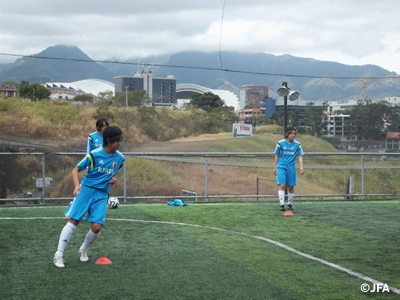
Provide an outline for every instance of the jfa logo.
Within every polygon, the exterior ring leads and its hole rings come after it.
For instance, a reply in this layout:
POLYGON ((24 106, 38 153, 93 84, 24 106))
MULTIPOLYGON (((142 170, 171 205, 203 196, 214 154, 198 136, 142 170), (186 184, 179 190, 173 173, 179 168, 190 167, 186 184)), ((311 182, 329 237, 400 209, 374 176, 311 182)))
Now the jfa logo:
POLYGON ((250 131, 250 127, 245 125, 240 125, 240 130, 243 131, 250 131))
POLYGON ((365 283, 364 282, 361 286, 361 291, 364 292, 372 292, 370 293, 378 292, 376 293, 383 292, 390 292, 388 285, 385 283, 375 283, 370 286, 369 284, 365 283))

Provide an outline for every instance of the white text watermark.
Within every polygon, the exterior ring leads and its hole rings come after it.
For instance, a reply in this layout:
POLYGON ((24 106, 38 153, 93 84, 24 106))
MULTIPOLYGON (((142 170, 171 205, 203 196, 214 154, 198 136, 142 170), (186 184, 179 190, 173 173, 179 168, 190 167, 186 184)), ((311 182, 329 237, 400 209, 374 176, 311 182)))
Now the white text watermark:
POLYGON ((374 284, 363 283, 360 288, 362 292, 367 293, 365 292, 377 293, 390 292, 390 290, 387 284, 385 283, 372 283, 374 284))

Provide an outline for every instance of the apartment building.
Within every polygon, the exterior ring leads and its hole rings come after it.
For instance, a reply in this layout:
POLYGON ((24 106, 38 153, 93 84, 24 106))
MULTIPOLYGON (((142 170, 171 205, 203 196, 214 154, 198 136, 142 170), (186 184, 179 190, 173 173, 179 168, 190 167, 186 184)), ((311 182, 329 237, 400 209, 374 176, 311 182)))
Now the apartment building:
POLYGON ((152 100, 152 104, 155 106, 171 106, 177 104, 176 89, 176 79, 173 75, 169 75, 165 78, 154 77, 154 74, 151 72, 143 71, 139 71, 133 76, 121 76, 115 77, 115 95, 118 95, 127 91, 144 90, 146 91, 148 97, 152 100))
POLYGON ((268 96, 268 87, 266 86, 248 85, 243 85, 240 91, 240 109, 242 109, 246 107, 247 106, 254 108, 258 108, 265 107, 265 100, 268 96))

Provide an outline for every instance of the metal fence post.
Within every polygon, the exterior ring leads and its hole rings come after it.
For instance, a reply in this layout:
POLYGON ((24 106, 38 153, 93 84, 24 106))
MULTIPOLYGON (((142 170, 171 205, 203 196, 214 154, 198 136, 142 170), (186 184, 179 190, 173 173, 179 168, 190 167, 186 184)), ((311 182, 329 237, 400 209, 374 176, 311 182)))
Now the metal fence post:
POLYGON ((208 201, 208 156, 206 153, 205 158, 205 200, 208 201))
POLYGON ((361 177, 362 193, 362 199, 365 199, 364 182, 364 155, 361 155, 361 177))
POLYGON ((127 170, 126 161, 125 161, 123 170, 124 172, 124 203, 128 202, 127 201, 127 170))
POLYGON ((257 197, 256 199, 258 202, 259 198, 258 195, 259 197, 259 177, 257 177, 256 182, 256 193, 257 197))
POLYGON ((45 192, 46 188, 45 179, 45 171, 46 173, 45 164, 45 153, 43 153, 42 158, 42 192, 41 201, 43 205, 45 202, 45 192))

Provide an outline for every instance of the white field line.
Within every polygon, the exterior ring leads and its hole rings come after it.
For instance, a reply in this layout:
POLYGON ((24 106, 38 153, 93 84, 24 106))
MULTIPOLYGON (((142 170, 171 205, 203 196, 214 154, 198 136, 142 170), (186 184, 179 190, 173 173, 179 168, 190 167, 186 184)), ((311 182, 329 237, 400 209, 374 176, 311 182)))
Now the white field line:
MULTIPOLYGON (((195 224, 190 224, 177 222, 157 221, 145 220, 123 219, 116 219, 110 218, 106 220, 112 221, 135 222, 161 224, 174 225, 187 226, 213 230, 235 234, 242 235, 253 238, 270 243, 291 252, 304 257, 318 262, 324 265, 331 267, 340 271, 344 272, 368 282, 375 284, 386 284, 377 280, 362 274, 346 268, 303 252, 296 250, 296 249, 279 242, 266 238, 258 236, 251 235, 246 233, 240 232, 208 226, 199 225, 195 224)), ((26 218, 10 217, 0 217, 0 220, 37 220, 64 219, 59 217, 30 217, 26 218)), ((390 286, 388 286, 391 292, 398 294, 400 294, 400 289, 390 286)))
MULTIPOLYGON (((399 203, 400 200, 384 200, 362 201, 333 201, 318 201, 320 200, 312 201, 303 201, 299 200, 294 202, 295 205, 305 205, 316 204, 320 205, 327 204, 343 204, 347 205, 356 204, 358 205, 376 203, 399 203)), ((261 201, 255 202, 222 202, 218 203, 212 202, 188 202, 189 206, 201 206, 205 205, 210 206, 241 206, 262 205, 266 205, 279 206, 278 200, 274 201, 269 201, 265 202, 261 201)), ((48 206, 24 206, 0 207, 0 211, 5 210, 11 210, 34 209, 48 209, 56 207, 50 205, 48 206)), ((120 202, 121 207, 128 206, 126 207, 139 206, 167 206, 167 203, 145 203, 125 204, 122 202, 120 202)), ((57 207, 67 207, 68 204, 57 207)))

